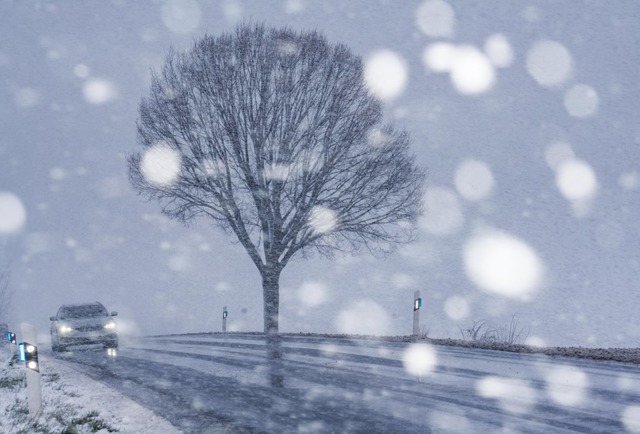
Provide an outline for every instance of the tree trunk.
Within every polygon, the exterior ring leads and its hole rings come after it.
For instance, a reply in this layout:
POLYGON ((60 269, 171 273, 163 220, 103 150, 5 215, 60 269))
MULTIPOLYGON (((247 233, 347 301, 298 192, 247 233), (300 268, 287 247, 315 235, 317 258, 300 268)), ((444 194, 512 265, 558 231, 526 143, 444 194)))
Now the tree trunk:
POLYGON ((279 319, 279 283, 280 271, 272 269, 275 267, 268 267, 262 276, 264 307, 264 331, 267 335, 274 334, 278 335, 279 329, 278 321, 279 319))
POLYGON ((282 366, 282 355, 279 332, 279 283, 280 271, 275 267, 268 267, 262 276, 263 286, 264 310, 264 331, 266 335, 267 353, 267 359, 269 367, 270 384, 275 387, 283 387, 284 381, 282 366))

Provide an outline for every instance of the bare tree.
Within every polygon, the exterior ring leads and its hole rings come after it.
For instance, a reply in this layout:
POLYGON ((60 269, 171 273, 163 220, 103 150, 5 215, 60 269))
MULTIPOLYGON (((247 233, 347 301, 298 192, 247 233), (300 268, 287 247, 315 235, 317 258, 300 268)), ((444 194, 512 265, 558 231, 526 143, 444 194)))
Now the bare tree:
MULTIPOLYGON (((363 61, 343 45, 331 45, 317 32, 299 33, 286 29, 270 29, 263 26, 241 25, 232 33, 218 37, 206 36, 196 41, 191 49, 183 53, 170 51, 161 71, 153 74, 150 92, 139 105, 138 140, 145 150, 129 157, 130 181, 146 197, 161 201, 165 215, 186 222, 203 215, 235 237, 246 250, 262 277, 264 308, 264 330, 268 337, 278 335, 279 279, 282 271, 295 254, 305 255, 314 251, 327 256, 336 251, 351 251, 364 247, 372 251, 383 251, 410 240, 414 234, 413 225, 420 211, 423 171, 417 167, 410 151, 408 134, 383 123, 382 105, 368 90, 363 79, 363 61), (154 169, 152 156, 160 154, 179 158, 179 168, 173 177, 158 179, 148 176, 154 169)), ((175 164, 168 162, 166 167, 170 173, 175 164)))

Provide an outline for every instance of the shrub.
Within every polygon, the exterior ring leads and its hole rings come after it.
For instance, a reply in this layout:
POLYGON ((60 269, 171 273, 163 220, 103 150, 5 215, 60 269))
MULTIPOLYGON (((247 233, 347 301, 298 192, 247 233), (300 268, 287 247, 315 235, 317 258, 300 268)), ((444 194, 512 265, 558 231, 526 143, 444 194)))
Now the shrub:
POLYGON ((530 329, 521 327, 515 313, 511 318, 509 325, 501 327, 489 321, 483 319, 478 321, 474 321, 470 328, 460 328, 460 332, 463 340, 493 343, 498 343, 512 345, 522 344, 527 339, 530 329))

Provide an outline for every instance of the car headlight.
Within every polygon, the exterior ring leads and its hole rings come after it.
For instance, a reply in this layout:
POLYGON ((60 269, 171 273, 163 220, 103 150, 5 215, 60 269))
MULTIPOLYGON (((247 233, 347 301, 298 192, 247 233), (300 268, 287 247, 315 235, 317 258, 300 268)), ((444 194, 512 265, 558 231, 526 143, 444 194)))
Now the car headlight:
POLYGON ((110 322, 104 325, 104 327, 105 329, 109 330, 113 330, 117 327, 116 326, 115 322, 110 322))
POLYGON ((58 331, 63 334, 69 333, 69 332, 73 331, 73 328, 67 325, 62 325, 58 327, 58 331))

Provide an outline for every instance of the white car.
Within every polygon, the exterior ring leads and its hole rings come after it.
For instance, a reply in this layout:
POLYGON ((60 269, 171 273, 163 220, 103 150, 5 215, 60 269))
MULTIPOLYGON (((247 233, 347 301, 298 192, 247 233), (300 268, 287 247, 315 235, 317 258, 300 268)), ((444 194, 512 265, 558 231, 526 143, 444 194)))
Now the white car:
POLYGON ((106 348, 118 348, 118 338, 116 330, 116 324, 113 318, 118 312, 110 312, 99 302, 62 305, 55 316, 51 317, 51 342, 53 352, 64 351, 70 346, 92 344, 101 344, 106 348))

